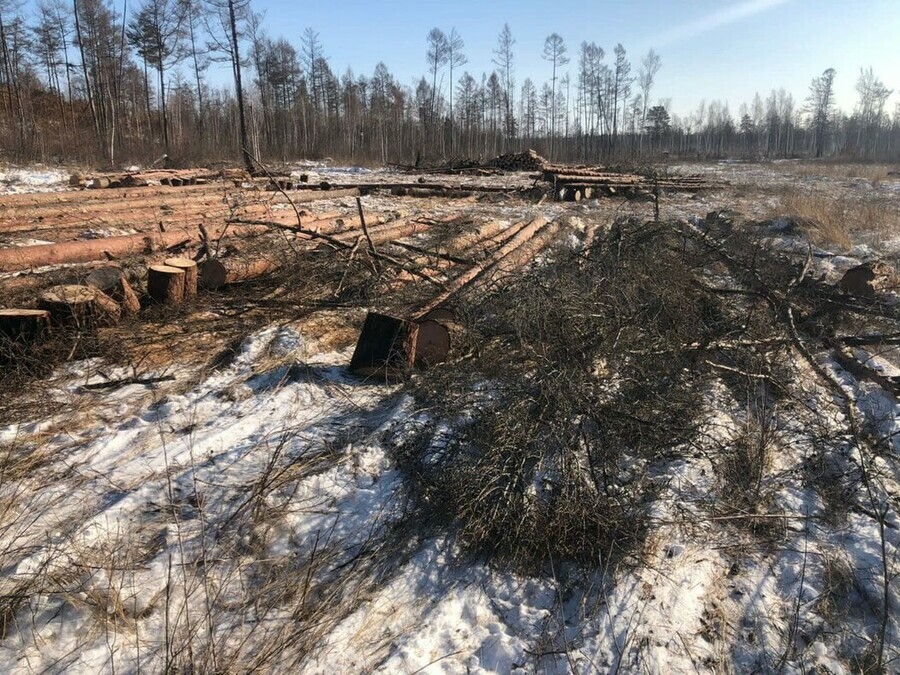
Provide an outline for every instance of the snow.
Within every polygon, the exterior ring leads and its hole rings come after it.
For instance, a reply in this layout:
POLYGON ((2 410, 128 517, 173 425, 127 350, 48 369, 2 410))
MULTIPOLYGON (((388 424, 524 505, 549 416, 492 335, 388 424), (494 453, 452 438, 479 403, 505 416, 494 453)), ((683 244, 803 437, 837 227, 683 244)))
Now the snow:
MULTIPOLYGON (((414 424, 415 402, 397 385, 360 382, 345 373, 350 351, 326 352, 292 326, 274 325, 247 338, 232 362, 187 387, 151 388, 135 385, 105 392, 85 390, 82 384, 127 376, 128 370, 101 369, 99 360, 69 365, 53 381, 75 410, 91 410, 86 419, 40 420, 0 430, 0 445, 39 451, 52 459, 31 477, 0 486, 0 495, 18 510, 21 525, 0 532, 7 570, 4 593, 37 583, 0 644, 0 672, 133 672, 163 669, 168 645, 178 642, 178 613, 193 606, 199 632, 209 631, 218 653, 245 664, 294 625, 289 603, 253 620, 243 604, 249 588, 277 570, 297 570, 291 589, 309 574, 317 620, 325 627, 300 655, 290 641, 262 669, 283 671, 300 662, 300 672, 552 673, 581 672, 715 672, 724 658, 740 671, 773 667, 773 656, 789 651, 786 672, 800 672, 798 664, 815 662, 832 673, 850 672, 826 619, 804 610, 797 632, 810 638, 789 650, 785 641, 798 597, 804 607, 814 607, 823 590, 823 557, 839 550, 860 573, 859 595, 845 623, 851 634, 865 636, 873 621, 866 607, 878 602, 880 556, 876 523, 868 516, 852 513, 846 526, 837 530, 812 521, 790 520, 784 546, 735 558, 727 544, 736 531, 705 517, 703 498, 715 489, 711 453, 686 450, 653 472, 662 489, 652 510, 655 527, 645 563, 618 570, 581 570, 562 563, 548 576, 526 577, 493 568, 458 551, 451 532, 426 536, 412 546, 391 551, 391 528, 405 521, 404 478, 390 455, 393 439, 414 424), (306 571, 306 562, 320 555, 324 562, 306 571)), ((783 451, 776 454, 775 508, 811 516, 822 511, 820 500, 794 473, 810 451, 783 422, 783 451)), ((720 385, 706 392, 709 443, 726 440, 738 430, 742 407, 720 385)), ((900 540, 889 530, 888 551, 893 557, 900 540)), ((884 430, 896 430, 895 418, 882 419, 884 430)), ((453 434, 453 424, 445 424, 438 435, 453 434)), ((477 394, 491 396, 487 383, 477 394)))
POLYGON ((55 169, 38 165, 27 168, 8 167, 0 167, 0 194, 14 194, 40 192, 53 192, 68 189, 70 173, 61 169, 55 169))

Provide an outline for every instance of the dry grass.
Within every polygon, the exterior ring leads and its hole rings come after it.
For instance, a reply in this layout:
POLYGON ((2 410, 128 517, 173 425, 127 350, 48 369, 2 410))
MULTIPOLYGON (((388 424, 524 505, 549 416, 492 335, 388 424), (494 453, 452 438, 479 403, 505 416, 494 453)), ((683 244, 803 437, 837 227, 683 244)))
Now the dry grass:
POLYGON ((839 179, 849 179, 858 178, 877 182, 893 178, 889 173, 900 171, 900 166, 887 164, 874 164, 834 162, 789 162, 777 164, 779 170, 805 177, 827 177, 839 179))
POLYGON ((771 215, 789 217, 798 223, 816 246, 833 247, 845 251, 868 236, 892 237, 900 235, 900 210, 894 200, 881 196, 847 196, 833 197, 827 194, 789 189, 780 194, 780 207, 771 215))

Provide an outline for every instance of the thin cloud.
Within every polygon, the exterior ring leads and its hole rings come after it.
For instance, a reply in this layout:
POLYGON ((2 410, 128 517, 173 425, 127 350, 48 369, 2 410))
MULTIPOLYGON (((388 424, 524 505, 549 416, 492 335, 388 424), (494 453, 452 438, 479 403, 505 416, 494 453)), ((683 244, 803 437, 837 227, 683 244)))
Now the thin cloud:
POLYGON ((656 37, 651 43, 658 47, 662 47, 689 40, 703 34, 767 11, 790 1, 791 0, 748 0, 744 2, 721 9, 700 18, 681 25, 656 37))

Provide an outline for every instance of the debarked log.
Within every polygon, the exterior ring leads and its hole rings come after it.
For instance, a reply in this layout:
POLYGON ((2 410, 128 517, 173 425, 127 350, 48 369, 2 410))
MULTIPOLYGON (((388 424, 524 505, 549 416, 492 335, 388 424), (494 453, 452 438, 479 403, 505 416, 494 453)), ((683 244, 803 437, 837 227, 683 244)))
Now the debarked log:
MULTIPOLYGON (((197 230, 177 230, 172 232, 140 234, 89 240, 31 246, 13 247, 0 250, 0 272, 8 272, 26 270, 30 268, 87 262, 113 257, 125 257, 133 255, 144 255, 159 251, 183 242, 196 243, 201 239, 197 230)), ((216 239, 225 235, 234 237, 249 236, 266 233, 270 228, 259 225, 238 227, 226 225, 208 228, 210 239, 216 239)))

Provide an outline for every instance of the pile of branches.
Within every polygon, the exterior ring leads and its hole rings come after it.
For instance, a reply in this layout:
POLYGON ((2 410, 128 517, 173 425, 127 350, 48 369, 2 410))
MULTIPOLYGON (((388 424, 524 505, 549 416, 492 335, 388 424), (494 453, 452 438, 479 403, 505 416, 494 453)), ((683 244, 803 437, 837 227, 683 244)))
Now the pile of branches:
POLYGON ((708 434, 702 430, 712 412, 702 394, 714 380, 731 388, 734 401, 748 402, 748 423, 733 442, 720 446, 713 459, 721 486, 717 509, 750 518, 769 507, 761 491, 773 434, 766 413, 780 398, 797 394, 798 366, 818 340, 826 348, 845 322, 860 328, 859 317, 846 316, 847 300, 834 296, 829 287, 807 278, 808 261, 783 259, 744 233, 732 232, 730 221, 708 223, 709 231, 670 223, 620 221, 586 251, 556 250, 549 262, 461 307, 471 344, 460 350, 466 360, 442 365, 413 385, 421 413, 397 437, 398 460, 431 521, 456 530, 463 547, 490 560, 528 571, 543 570, 549 562, 567 559, 592 564, 639 559, 647 543, 650 509, 661 488, 651 477, 680 455, 708 450, 708 434), (799 354, 797 334, 804 332, 799 354))
POLYGON ((646 514, 658 488, 648 477, 650 467, 692 438, 697 429, 703 351, 692 346, 730 338, 735 322, 711 295, 696 285, 693 267, 669 226, 627 222, 617 224, 607 237, 585 252, 557 251, 555 259, 467 307, 466 323, 478 349, 472 363, 441 368, 418 385, 418 399, 426 408, 439 410, 400 446, 404 467, 413 474, 420 498, 437 519, 459 526, 461 541, 471 549, 528 568, 561 558, 591 561, 640 552, 647 532, 646 514), (454 430, 444 438, 434 432, 449 422, 454 430))

